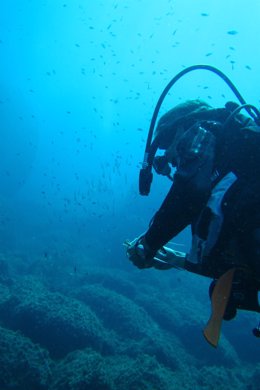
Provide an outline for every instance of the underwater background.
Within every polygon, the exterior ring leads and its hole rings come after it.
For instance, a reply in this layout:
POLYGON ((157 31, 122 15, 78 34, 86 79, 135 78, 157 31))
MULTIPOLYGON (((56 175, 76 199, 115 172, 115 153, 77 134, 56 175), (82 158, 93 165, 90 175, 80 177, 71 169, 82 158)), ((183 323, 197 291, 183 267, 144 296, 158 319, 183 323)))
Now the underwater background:
MULTIPOLYGON (((217 67, 233 81, 247 102, 259 106, 260 60, 258 47, 260 31, 259 23, 260 3, 254 0, 159 0, 117 0, 9 0, 0 2, 0 355, 0 389, 29 390, 116 390, 233 389, 260 390, 260 341, 251 334, 259 319, 256 314, 240 312, 234 321, 223 323, 219 347, 215 350, 205 342, 202 331, 210 315, 208 292, 210 280, 181 271, 138 270, 128 262, 123 244, 125 239, 132 239, 145 231, 151 218, 160 205, 171 183, 162 177, 155 177, 150 196, 141 198, 138 191, 138 174, 153 110, 164 87, 181 70, 195 64, 207 64, 217 67)), ((210 72, 200 70, 191 73, 177 83, 164 102, 160 115, 168 109, 186 99, 200 98, 219 108, 234 97, 223 81, 210 72)), ((180 250, 188 251, 191 233, 187 229, 174 240, 180 250)))

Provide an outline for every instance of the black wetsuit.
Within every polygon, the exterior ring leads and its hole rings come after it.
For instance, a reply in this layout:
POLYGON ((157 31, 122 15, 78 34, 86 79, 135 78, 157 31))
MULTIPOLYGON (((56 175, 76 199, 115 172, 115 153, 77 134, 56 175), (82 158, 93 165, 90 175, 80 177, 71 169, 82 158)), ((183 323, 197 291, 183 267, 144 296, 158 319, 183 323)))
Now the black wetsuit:
MULTIPOLYGON (((225 195, 222 204, 224 219, 221 231, 216 243, 205 266, 209 268, 205 272, 210 274, 212 267, 219 267, 217 273, 222 274, 225 269, 229 269, 232 263, 249 263, 260 277, 260 128, 256 126, 254 122, 240 114, 236 120, 232 120, 226 128, 216 126, 212 131, 215 139, 215 145, 210 145, 210 149, 191 159, 188 151, 180 147, 179 161, 172 186, 145 235, 145 239, 152 250, 156 251, 173 238, 187 226, 196 224, 198 219, 206 205, 213 187, 229 172, 233 172, 237 178, 236 182, 232 185, 225 195), (214 172, 217 173, 216 178, 212 180, 214 172)), ((222 124, 229 114, 220 110, 212 110, 212 120, 217 120, 222 124)), ((207 119, 211 119, 210 112, 207 119)))

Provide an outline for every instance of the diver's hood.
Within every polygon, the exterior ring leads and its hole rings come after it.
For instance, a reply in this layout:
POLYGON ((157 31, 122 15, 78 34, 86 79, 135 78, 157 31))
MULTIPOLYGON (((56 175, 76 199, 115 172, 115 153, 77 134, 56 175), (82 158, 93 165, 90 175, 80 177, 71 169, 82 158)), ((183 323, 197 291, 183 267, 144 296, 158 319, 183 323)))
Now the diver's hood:
POLYGON ((222 123, 224 122, 230 113, 226 108, 214 108, 200 99, 190 100, 176 106, 169 111, 161 117, 156 128, 155 133, 155 137, 158 141, 158 148, 165 150, 172 144, 173 140, 178 128, 182 127, 184 132, 191 127, 196 121, 205 120, 218 121, 222 123))
POLYGON ((230 101, 225 104, 225 107, 219 108, 214 108, 201 100, 197 99, 198 100, 189 100, 176 106, 161 117, 155 131, 155 139, 157 139, 157 144, 159 149, 167 150, 174 140, 175 135, 178 129, 182 128, 184 132, 194 125, 196 122, 203 121, 217 122, 226 126, 228 122, 229 125, 249 128, 255 132, 259 132, 259 126, 251 118, 239 113, 234 115, 235 111, 241 107, 237 104, 230 101))

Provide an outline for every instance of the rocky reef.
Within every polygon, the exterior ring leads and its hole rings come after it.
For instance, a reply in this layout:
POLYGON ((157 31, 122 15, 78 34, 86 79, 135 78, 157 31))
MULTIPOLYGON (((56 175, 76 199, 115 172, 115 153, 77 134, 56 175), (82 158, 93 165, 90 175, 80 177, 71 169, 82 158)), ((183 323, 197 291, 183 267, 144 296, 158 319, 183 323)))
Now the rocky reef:
MULTIPOLYGON (((133 390, 214 389, 223 390, 232 388, 255 390, 259 389, 260 365, 250 354, 251 346, 243 349, 237 347, 242 329, 236 326, 229 335, 228 328, 223 334, 219 348, 215 350, 204 341, 201 330, 207 319, 208 312, 205 307, 204 298, 189 294, 188 287, 191 280, 181 279, 175 275, 162 276, 151 270, 148 275, 135 270, 127 271, 94 267, 86 267, 79 273, 72 273, 65 269, 40 275, 34 270, 30 275, 29 268, 15 273, 15 262, 2 255, 0 259, 0 388, 16 390, 133 390), (235 328, 238 336, 233 337, 235 328)), ((241 321, 246 321, 246 316, 241 321)))

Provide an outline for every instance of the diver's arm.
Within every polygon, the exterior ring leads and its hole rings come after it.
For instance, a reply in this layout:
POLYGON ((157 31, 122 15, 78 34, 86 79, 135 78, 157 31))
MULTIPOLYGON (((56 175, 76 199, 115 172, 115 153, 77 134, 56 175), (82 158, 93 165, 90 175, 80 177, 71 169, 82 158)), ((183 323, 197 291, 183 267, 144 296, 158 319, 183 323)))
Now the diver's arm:
POLYGON ((195 220, 206 203, 210 194, 211 188, 211 178, 213 170, 215 139, 210 133, 207 133, 203 146, 197 154, 196 150, 202 145, 196 145, 194 141, 196 135, 193 130, 193 134, 188 133, 186 139, 184 138, 179 148, 178 165, 173 184, 162 205, 153 220, 151 225, 145 235, 145 239, 150 248, 155 251, 159 249, 195 220))
POLYGON ((174 182, 167 196, 159 210, 155 215, 149 228, 145 235, 145 239, 150 248, 155 251, 159 249, 179 233, 186 227, 191 224, 198 215, 201 209, 207 200, 209 192, 208 182, 204 188, 198 188, 190 183, 188 183, 178 177, 178 173, 175 173, 174 182))

